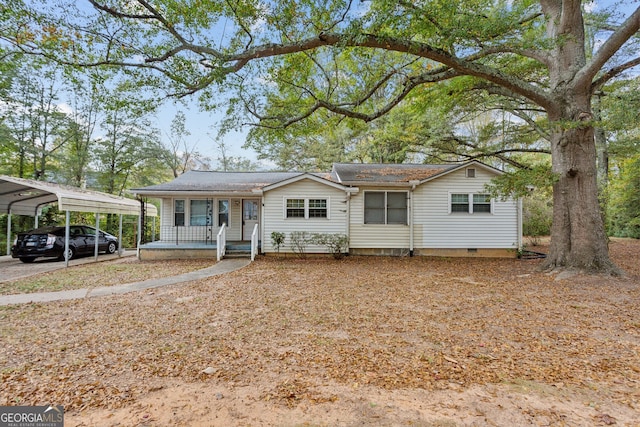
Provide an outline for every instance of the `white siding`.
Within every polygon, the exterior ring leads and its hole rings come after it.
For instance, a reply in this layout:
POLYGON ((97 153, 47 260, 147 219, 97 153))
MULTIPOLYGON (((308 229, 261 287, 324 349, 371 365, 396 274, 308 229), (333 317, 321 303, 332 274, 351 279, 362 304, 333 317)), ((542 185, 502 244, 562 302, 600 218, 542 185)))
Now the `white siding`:
MULTIPOLYGON (((275 252, 271 239, 271 232, 284 232, 286 236, 285 246, 280 248, 280 252, 292 252, 289 237, 291 232, 298 231, 310 233, 347 234, 347 210, 346 195, 344 191, 335 188, 309 179, 305 179, 270 190, 265 192, 263 200, 263 214, 264 222, 262 226, 262 252, 275 252), (285 218, 285 202, 286 198, 301 199, 328 199, 328 218, 285 218)), ((326 248, 321 246, 308 246, 305 250, 309 253, 322 253, 327 252, 326 248)))
POLYGON ((229 227, 226 233, 226 237, 228 241, 237 240, 237 241, 242 240, 242 199, 236 198, 227 198, 230 202, 229 211, 229 227))
POLYGON ((355 248, 383 248, 387 249, 400 248, 409 248, 409 236, 410 230, 408 225, 384 224, 364 224, 364 194, 368 191, 406 191, 408 194, 408 189, 404 190, 397 188, 370 188, 359 186, 360 191, 351 198, 350 207, 351 214, 350 221, 350 247, 355 248))
POLYGON ((495 176, 484 169, 476 167, 476 178, 467 178, 464 170, 457 171, 419 186, 414 193, 414 200, 415 248, 506 248, 517 249, 518 241, 518 210, 516 200, 501 201, 494 198, 492 206, 492 213, 449 213, 449 194, 454 193, 464 194, 485 193, 484 186, 495 176))

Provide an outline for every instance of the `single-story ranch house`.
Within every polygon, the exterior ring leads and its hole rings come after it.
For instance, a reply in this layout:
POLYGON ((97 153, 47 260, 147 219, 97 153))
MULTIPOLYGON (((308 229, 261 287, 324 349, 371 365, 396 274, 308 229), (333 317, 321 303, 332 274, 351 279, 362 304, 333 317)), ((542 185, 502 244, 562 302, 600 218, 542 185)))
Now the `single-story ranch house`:
MULTIPOLYGON (((397 164, 334 164, 331 173, 189 171, 170 182, 131 190, 137 196, 161 199, 160 240, 139 247, 141 259, 152 259, 212 257, 212 249, 216 249, 219 259, 232 244, 251 243, 252 252, 268 254, 294 251, 290 233, 301 232, 343 235, 348 237, 347 253, 359 255, 402 255, 514 257, 522 244, 522 218, 520 201, 494 199, 485 191, 485 184, 503 172, 476 161, 461 164, 449 165, 397 164), (279 248, 273 245, 272 232, 284 233, 285 244, 279 248)), ((305 248, 305 253, 323 253, 328 251, 327 247, 311 245, 305 248)))

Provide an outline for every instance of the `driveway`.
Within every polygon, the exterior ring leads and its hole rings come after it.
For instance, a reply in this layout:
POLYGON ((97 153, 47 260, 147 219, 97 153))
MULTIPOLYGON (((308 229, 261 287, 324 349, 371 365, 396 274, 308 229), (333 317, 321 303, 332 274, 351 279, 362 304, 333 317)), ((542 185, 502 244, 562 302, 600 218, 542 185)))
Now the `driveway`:
MULTIPOLYGON (((0 282, 13 280, 38 274, 65 268, 65 262, 57 260, 53 258, 38 258, 32 263, 27 264, 20 261, 9 256, 0 256, 0 282)), ((79 265, 94 262, 94 256, 86 256, 70 260, 69 266, 79 265)), ((117 254, 100 254, 98 257, 98 262, 113 260, 119 258, 117 254)), ((135 256, 136 250, 125 250, 120 257, 131 256, 135 256)))

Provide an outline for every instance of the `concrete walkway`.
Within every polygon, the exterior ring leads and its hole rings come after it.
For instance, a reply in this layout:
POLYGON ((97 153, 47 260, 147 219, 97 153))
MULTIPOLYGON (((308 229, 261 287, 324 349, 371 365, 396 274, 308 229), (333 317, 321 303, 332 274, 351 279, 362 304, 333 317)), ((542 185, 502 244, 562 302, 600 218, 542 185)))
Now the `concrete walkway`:
POLYGON ((121 294, 170 285, 184 282, 193 281, 226 273, 239 269, 248 265, 251 261, 247 258, 232 258, 223 260, 210 267, 186 273, 179 275, 119 285, 54 292, 35 293, 8 295, 0 295, 0 306, 15 304, 35 303, 66 300, 80 299, 85 298, 121 294))

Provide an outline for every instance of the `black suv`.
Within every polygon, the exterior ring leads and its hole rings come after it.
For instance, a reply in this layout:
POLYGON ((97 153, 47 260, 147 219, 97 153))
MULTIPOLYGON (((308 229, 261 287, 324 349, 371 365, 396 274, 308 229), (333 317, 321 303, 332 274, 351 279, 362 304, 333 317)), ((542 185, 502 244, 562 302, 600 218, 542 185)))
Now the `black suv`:
MULTIPOLYGON (((54 257, 64 261, 65 239, 65 226, 48 226, 24 232, 19 233, 11 249, 11 256, 27 263, 33 262, 37 257, 54 257)), ((96 228, 82 225, 70 225, 69 259, 82 254, 93 254, 95 249, 95 242, 96 228)), ((111 254, 115 253, 118 248, 117 238, 100 230, 98 247, 100 252, 111 254)))

